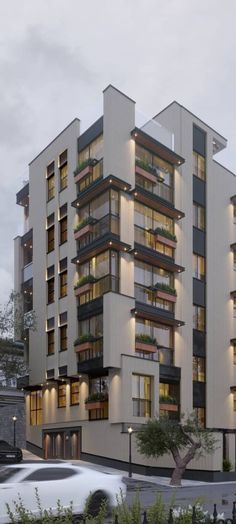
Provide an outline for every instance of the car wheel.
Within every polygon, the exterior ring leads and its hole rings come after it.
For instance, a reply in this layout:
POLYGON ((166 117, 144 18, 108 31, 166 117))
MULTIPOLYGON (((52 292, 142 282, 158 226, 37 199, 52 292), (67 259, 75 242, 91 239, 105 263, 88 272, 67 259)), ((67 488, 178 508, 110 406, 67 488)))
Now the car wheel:
POLYGON ((88 514, 93 517, 95 517, 98 515, 102 505, 105 504, 107 505, 107 513, 108 511, 108 498, 106 494, 102 491, 100 490, 96 492, 91 496, 91 500, 89 501, 88 510, 88 514))

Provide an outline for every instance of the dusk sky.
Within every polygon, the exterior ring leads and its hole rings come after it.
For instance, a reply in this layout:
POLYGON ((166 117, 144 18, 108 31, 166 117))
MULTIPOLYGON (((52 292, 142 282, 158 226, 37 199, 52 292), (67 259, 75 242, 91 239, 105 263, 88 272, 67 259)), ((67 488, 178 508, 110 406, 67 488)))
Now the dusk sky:
POLYGON ((228 148, 216 156, 217 160, 236 173, 236 105, 235 100, 236 84, 236 4, 235 0, 104 0, 39 0, 9 0, 0 2, 0 127, 1 183, 0 203, 1 217, 0 272, 0 304, 6 301, 13 286, 13 238, 22 233, 23 209, 15 204, 15 195, 28 177, 28 164, 75 116, 82 120, 82 131, 102 114, 102 90, 111 83, 136 101, 137 109, 150 118, 175 99, 228 139, 228 148))

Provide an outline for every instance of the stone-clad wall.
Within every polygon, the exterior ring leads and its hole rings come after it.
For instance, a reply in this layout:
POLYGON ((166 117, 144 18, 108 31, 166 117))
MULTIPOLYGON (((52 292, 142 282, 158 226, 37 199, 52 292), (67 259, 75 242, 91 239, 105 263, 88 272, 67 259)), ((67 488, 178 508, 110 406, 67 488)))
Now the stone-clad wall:
POLYGON ((0 440, 5 440, 13 445, 13 422, 12 418, 14 415, 17 417, 16 426, 16 446, 22 448, 26 448, 25 416, 25 402, 23 397, 22 402, 18 402, 15 404, 9 404, 3 407, 0 407, 0 440))

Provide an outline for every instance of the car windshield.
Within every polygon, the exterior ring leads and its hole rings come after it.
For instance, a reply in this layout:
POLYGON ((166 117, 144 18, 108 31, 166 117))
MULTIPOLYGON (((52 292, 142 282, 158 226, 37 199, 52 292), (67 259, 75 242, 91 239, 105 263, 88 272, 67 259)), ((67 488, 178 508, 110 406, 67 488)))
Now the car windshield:
POLYGON ((11 480, 15 475, 17 473, 22 470, 20 469, 22 468, 13 468, 4 467, 0 468, 0 484, 8 482, 11 482, 11 480))

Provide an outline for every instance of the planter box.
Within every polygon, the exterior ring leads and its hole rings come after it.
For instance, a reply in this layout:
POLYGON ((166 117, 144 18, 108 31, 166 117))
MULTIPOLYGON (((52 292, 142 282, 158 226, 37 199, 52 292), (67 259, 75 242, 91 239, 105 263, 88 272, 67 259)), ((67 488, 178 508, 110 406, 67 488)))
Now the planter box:
POLYGON ((178 405, 176 404, 174 404, 166 402, 167 403, 161 402, 159 405, 159 409, 161 410, 165 410, 175 412, 179 411, 178 410, 178 405))
POLYGON ((169 291, 164 291, 160 289, 157 289, 155 293, 156 297, 161 299, 175 303, 177 299, 177 296, 170 293, 167 292, 169 291))
POLYGON ((85 403, 85 408, 86 410, 101 409, 108 406, 108 401, 92 401, 90 402, 85 403))
POLYGON ((74 231, 74 237, 76 241, 85 235, 89 233, 92 233, 93 229, 93 225, 91 224, 86 224, 86 225, 77 231, 74 231))
POLYGON ((75 295, 76 296, 80 296, 86 293, 91 291, 93 286, 93 283, 90 282, 74 289, 75 295))
POLYGON ((157 349, 155 344, 148 344, 140 341, 136 341, 135 344, 135 350, 138 351, 142 352, 155 353, 157 349))
POLYGON ((89 165, 88 165, 83 169, 78 173, 78 174, 74 176, 74 180, 76 184, 77 183, 81 181, 84 177, 90 174, 92 174, 93 168, 93 166, 89 165))
POLYGON ((141 167, 137 165, 136 164, 135 171, 136 173, 142 176, 154 184, 157 184, 157 177, 153 174, 141 167))
POLYGON ((170 247, 175 249, 176 248, 176 244, 177 242, 168 238, 167 238, 163 235, 159 234, 161 233, 156 233, 155 238, 156 236, 156 241, 160 242, 170 247))
POLYGON ((93 341, 86 341, 88 342, 84 342, 80 344, 76 344, 74 347, 74 350, 76 353, 91 349, 92 349, 93 345, 93 341))

